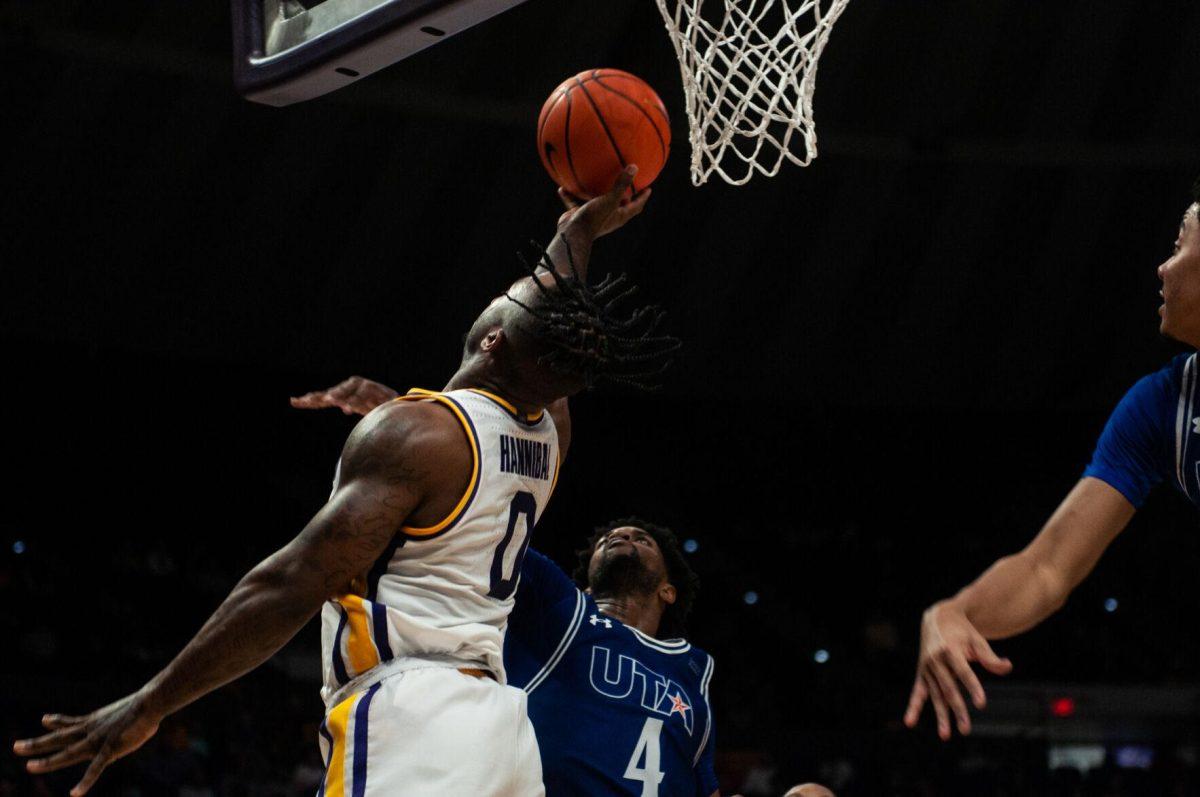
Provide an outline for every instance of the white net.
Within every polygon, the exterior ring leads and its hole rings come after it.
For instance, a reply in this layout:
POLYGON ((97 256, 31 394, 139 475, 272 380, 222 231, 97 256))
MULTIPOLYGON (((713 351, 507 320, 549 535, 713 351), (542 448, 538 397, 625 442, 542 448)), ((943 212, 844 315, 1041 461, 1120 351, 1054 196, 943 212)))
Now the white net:
POLYGON ((806 167, 817 155, 817 141, 812 108, 818 62, 833 26, 850 0, 656 0, 680 61, 692 150, 691 172, 694 185, 704 184, 714 172, 733 185, 745 184, 756 172, 770 177, 777 173, 785 160, 806 167))

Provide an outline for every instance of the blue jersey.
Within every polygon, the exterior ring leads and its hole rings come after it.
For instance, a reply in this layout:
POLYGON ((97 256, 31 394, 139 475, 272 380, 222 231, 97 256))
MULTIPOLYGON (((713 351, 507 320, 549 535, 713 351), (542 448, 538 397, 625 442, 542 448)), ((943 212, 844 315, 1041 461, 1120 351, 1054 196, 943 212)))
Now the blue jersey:
POLYGON ((1169 481, 1195 504, 1200 506, 1200 394, 1196 354, 1178 356, 1163 369, 1140 380, 1129 390, 1113 412, 1099 440, 1091 462, 1084 474, 1104 481, 1119 491, 1136 507, 1140 508, 1151 489, 1164 480, 1169 481))
POLYGON ((683 640, 658 640, 601 613, 592 598, 579 590, 558 566, 531 549, 523 562, 519 587, 505 640, 504 657, 509 683, 528 692, 528 708, 541 752, 546 795, 629 795, 633 797, 708 797, 719 788, 713 769, 714 730, 707 691, 714 667, 712 657, 683 640))

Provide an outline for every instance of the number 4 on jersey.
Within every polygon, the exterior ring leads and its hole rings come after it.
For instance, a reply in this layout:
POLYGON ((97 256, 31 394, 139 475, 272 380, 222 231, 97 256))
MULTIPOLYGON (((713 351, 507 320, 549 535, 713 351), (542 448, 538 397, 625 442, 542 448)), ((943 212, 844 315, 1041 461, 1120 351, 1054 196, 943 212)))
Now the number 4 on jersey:
POLYGON ((657 797, 659 785, 666 774, 660 770, 660 736, 663 725, 662 719, 647 718, 636 746, 630 759, 623 777, 643 784, 641 797, 657 797), (639 766, 644 761, 644 766, 639 766))

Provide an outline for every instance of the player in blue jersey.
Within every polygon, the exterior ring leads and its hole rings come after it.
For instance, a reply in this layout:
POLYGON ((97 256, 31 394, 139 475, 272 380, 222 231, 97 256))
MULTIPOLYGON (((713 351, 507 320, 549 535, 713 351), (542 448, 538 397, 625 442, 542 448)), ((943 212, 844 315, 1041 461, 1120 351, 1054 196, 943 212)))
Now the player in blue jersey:
POLYGON ((685 622, 699 585, 671 530, 631 517, 600 527, 582 553, 577 579, 588 587, 582 591, 556 564, 532 550, 525 560, 517 599, 505 640, 505 663, 511 684, 529 693, 528 708, 539 742, 547 794, 707 797, 719 791, 713 768, 714 731, 708 692, 714 666, 712 657, 684 640, 685 622))
MULTIPOLYGON (((971 666, 972 661, 998 676, 1011 672, 1011 662, 996 655, 986 640, 1012 636, 1034 627, 1062 606, 1073 589, 1087 576, 1112 540, 1123 530, 1152 489, 1164 480, 1200 506, 1200 368, 1195 353, 1178 356, 1163 369, 1138 381, 1116 407, 1099 439, 1090 466, 1032 542, 1021 552, 1001 559, 955 596, 932 605, 923 615, 917 674, 904 720, 913 728, 927 699, 933 706, 940 738, 950 739, 952 715, 961 734, 970 733, 970 719, 961 689, 965 689, 978 709, 985 707, 985 693, 971 666)), ((1193 187, 1193 203, 1185 212, 1171 256, 1158 267, 1163 303, 1159 309, 1161 333, 1195 349, 1200 346, 1200 184, 1193 187)))

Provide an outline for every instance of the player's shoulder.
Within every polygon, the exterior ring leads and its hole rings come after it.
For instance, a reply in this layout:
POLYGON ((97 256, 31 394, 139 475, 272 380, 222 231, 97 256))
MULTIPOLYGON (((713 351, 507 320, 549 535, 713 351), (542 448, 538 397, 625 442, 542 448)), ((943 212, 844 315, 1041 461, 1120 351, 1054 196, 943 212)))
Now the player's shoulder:
POLYGON ((689 669, 698 674, 704 679, 711 678, 716 663, 714 657, 709 653, 701 648, 691 645, 688 652, 689 660, 689 669))
POLYGON ((1173 358, 1159 369, 1142 377, 1135 382, 1126 394, 1126 402, 1134 404, 1147 411, 1172 409, 1182 393, 1194 390, 1196 379, 1196 353, 1184 353, 1173 358))
POLYGON ((1165 385, 1178 387, 1194 372, 1196 365, 1196 352, 1189 352, 1175 356, 1159 369, 1143 377, 1139 382, 1153 381, 1165 385))
POLYGON ((1177 355, 1161 370, 1168 375, 1170 384, 1182 389, 1187 381, 1191 383, 1190 387, 1194 387, 1197 365, 1197 355, 1194 351, 1177 355))
POLYGON ((660 654, 660 660, 672 663, 679 668, 689 670, 698 677, 706 670, 711 668, 713 661, 711 655, 693 644, 686 637, 653 637, 630 626, 624 626, 632 635, 640 646, 660 654))
POLYGON ((398 399, 384 403, 369 413, 360 421, 359 426, 364 432, 387 437, 409 439, 434 438, 456 432, 460 426, 452 405, 446 403, 444 394, 423 391, 419 393, 411 393, 398 399))
POLYGON ((683 683, 689 681, 698 688, 700 692, 707 694, 708 689, 714 673, 716 665, 714 657, 704 650, 689 643, 687 652, 677 658, 676 670, 683 683))
POLYGON ((343 459, 365 461, 388 461, 413 457, 436 458, 442 456, 457 459, 463 436, 462 424, 437 401, 402 401, 396 400, 381 405, 366 415, 355 427, 347 441, 343 459))

